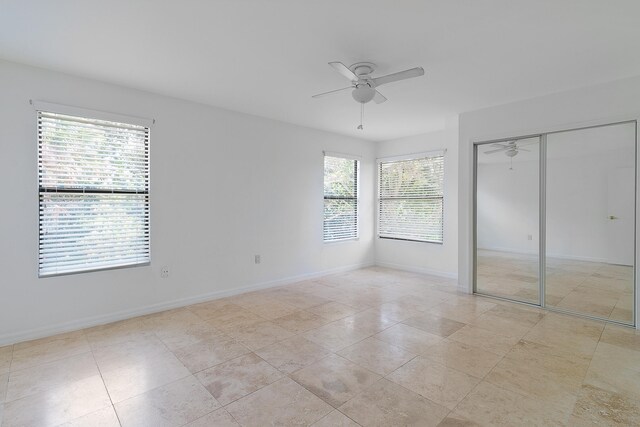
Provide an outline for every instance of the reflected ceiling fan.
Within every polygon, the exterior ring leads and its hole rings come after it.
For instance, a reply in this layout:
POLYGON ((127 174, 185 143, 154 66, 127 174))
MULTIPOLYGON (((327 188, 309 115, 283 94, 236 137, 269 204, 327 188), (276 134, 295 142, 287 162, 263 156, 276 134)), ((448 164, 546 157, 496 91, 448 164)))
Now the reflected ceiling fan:
POLYGON ((336 71, 351 81, 351 85, 347 87, 322 93, 312 96, 312 98, 319 98, 349 90, 351 90, 352 98, 361 104, 361 121, 357 129, 363 130, 363 124, 364 104, 373 100, 377 105, 388 100, 376 88, 382 85, 406 79, 417 77, 424 75, 424 68, 418 67, 399 72, 394 73, 379 77, 372 77, 371 75, 376 69, 376 64, 369 62, 359 62, 348 67, 341 62, 335 61, 328 64, 336 70, 336 71))
POLYGON ((531 151, 520 147, 528 144, 518 144, 518 139, 510 141, 506 143, 495 143, 490 145, 493 147, 499 147, 493 150, 487 151, 486 150, 485 154, 492 154, 502 152, 504 152, 506 156, 513 158, 521 151, 528 152, 531 151))
POLYGON ((518 143, 519 141, 517 138, 516 140, 505 142, 507 143, 497 143, 491 144, 491 147, 497 147, 496 149, 485 151, 484 154, 489 154, 487 155, 503 152, 506 156, 510 158, 510 170, 513 170, 512 164, 513 158, 519 154, 519 152, 529 152, 531 151, 520 147, 538 142, 536 141, 525 143, 518 143))

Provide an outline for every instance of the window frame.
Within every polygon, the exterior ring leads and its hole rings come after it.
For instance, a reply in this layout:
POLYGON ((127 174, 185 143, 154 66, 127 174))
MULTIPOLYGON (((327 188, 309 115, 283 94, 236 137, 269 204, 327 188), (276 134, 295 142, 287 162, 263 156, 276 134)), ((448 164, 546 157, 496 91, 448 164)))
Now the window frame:
MULTIPOLYGON (((388 157, 384 157, 376 159, 376 175, 377 180, 376 201, 376 237, 379 239, 420 243, 424 243, 440 245, 444 245, 445 239, 445 205, 446 193, 445 189, 446 177, 446 155, 447 149, 440 149, 428 151, 388 157), (443 161, 442 183, 442 197, 422 197, 417 199, 423 200, 442 199, 442 209, 441 220, 442 228, 442 241, 414 239, 403 237, 381 236, 380 224, 381 216, 381 206, 383 199, 381 196, 381 164, 424 159, 431 157, 442 157, 443 161)), ((385 200, 393 200, 393 198, 385 198, 385 200)))
MULTIPOLYGON (((114 113, 35 100, 28 100, 35 112, 35 137, 37 157, 35 179, 38 219, 37 220, 38 226, 36 231, 37 247, 37 270, 38 278, 42 279, 63 276, 89 273, 110 270, 151 266, 152 252, 152 242, 151 221, 152 203, 151 138, 152 128, 155 123, 155 119, 151 119, 114 113), (148 254, 147 261, 139 263, 117 265, 50 273, 42 273, 40 268, 41 238, 40 228, 41 224, 41 217, 40 213, 41 203, 40 199, 41 195, 40 170, 40 147, 39 124, 40 113, 46 113, 73 116, 89 120, 108 121, 131 125, 142 126, 146 128, 147 136, 146 158, 147 168, 147 191, 143 193, 147 196, 148 216, 147 222, 148 238, 148 254)), ((100 190, 96 193, 117 194, 118 192, 100 190)), ((82 191, 73 190, 64 193, 82 194, 82 191)))
POLYGON ((337 152, 323 151, 322 164, 323 199, 322 224, 322 238, 323 244, 333 244, 359 240, 360 236, 360 183, 361 157, 349 154, 341 153, 337 152), (333 200, 355 200, 355 218, 356 222, 355 231, 355 236, 337 239, 326 240, 324 236, 324 227, 325 223, 324 218, 324 204, 326 199, 333 200), (327 197, 324 193, 324 181, 325 177, 324 172, 325 157, 338 158, 355 162, 355 172, 354 176, 356 196, 352 198, 327 197))

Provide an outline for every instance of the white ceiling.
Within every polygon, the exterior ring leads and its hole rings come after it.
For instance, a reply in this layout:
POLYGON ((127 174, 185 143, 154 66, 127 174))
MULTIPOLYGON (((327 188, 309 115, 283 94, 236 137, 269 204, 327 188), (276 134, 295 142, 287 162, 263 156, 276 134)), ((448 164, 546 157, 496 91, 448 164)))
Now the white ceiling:
POLYGON ((0 0, 0 58, 109 82, 320 129, 379 141, 443 128, 445 120, 461 112, 640 74, 640 0, 317 0, 75 0, 0 0), (338 60, 348 65, 362 60, 378 63, 378 76, 422 65, 427 76, 383 86, 380 90, 389 100, 386 104, 366 104, 364 131, 357 131, 360 109, 348 92, 328 98, 310 99, 313 94, 348 86, 348 81, 333 71, 326 62, 338 60))

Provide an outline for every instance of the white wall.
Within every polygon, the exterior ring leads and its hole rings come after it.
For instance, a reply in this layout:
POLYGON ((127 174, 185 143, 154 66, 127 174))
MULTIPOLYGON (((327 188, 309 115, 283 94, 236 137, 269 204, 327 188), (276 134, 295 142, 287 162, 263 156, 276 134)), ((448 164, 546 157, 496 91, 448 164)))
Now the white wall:
POLYGON ((472 200, 473 142, 577 127, 581 125, 603 123, 624 119, 640 117, 640 76, 595 86, 567 91, 532 99, 461 114, 459 132, 460 149, 459 154, 460 181, 459 194, 459 287, 470 292, 472 284, 472 200))
POLYGON ((95 324, 237 291, 247 287, 262 286, 311 275, 372 264, 374 260, 373 243, 373 210, 375 144, 355 139, 274 121, 6 62, 0 62, 0 180, 3 184, 2 205, 0 209, 0 344, 95 324), (151 132, 152 204, 152 266, 141 267, 41 279, 37 277, 38 220, 36 118, 28 99, 156 119, 151 132), (360 240, 337 244, 322 244, 323 150, 362 155, 360 240), (164 265, 171 267, 170 279, 160 279, 159 270, 164 265), (262 255, 262 264, 254 265, 254 254, 262 255))
POLYGON ((457 119, 447 123, 446 130, 378 143, 377 158, 390 157, 441 149, 446 149, 444 171, 444 230, 443 245, 438 244, 375 238, 375 258, 378 265, 413 271, 440 275, 453 278, 457 277, 458 223, 458 199, 457 195, 458 185, 458 165, 457 161, 458 149, 457 119))
MULTIPOLYGON (((539 223, 538 214, 539 198, 538 191, 539 183, 538 174, 539 166, 537 161, 513 162, 513 169, 509 170, 509 163, 479 163, 478 172, 477 199, 478 243, 479 248, 519 253, 537 253, 539 244, 539 223), (533 239, 528 241, 528 235, 533 239)), ((502 153, 495 153, 502 156, 502 153)))

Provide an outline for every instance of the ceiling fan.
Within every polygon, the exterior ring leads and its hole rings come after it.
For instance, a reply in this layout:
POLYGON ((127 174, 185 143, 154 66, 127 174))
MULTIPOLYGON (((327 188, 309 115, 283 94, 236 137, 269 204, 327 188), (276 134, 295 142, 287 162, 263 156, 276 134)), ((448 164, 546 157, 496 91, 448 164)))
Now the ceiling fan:
POLYGON ((351 85, 347 87, 322 93, 312 96, 312 98, 318 98, 350 90, 354 100, 361 103, 361 122, 357 129, 363 130, 362 122, 364 109, 364 104, 373 100, 377 105, 388 100, 376 88, 382 85, 402 80, 424 75, 424 68, 418 67, 378 77, 372 77, 371 74, 376 70, 376 64, 369 62, 359 62, 348 67, 337 61, 329 63, 336 71, 351 81, 351 85))

